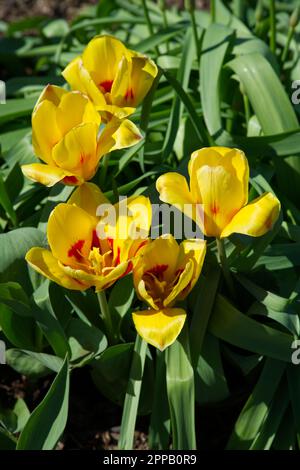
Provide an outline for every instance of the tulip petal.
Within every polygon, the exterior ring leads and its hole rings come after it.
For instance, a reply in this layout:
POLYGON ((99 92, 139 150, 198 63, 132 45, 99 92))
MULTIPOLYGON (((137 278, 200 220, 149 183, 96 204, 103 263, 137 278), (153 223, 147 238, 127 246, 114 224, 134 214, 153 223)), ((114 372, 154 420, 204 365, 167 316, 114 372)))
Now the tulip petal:
POLYGON ((132 146, 139 142, 143 138, 139 130, 136 125, 131 122, 132 121, 126 119, 122 121, 114 117, 105 127, 99 138, 98 145, 98 159, 105 154, 114 150, 125 148, 132 146))
POLYGON ((185 240, 180 244, 179 255, 177 261, 176 271, 181 273, 179 278, 172 291, 164 301, 164 305, 167 306, 176 300, 183 300, 191 292, 200 275, 206 254, 206 244, 205 240, 195 239, 185 240))
POLYGON ((60 129, 63 135, 67 134, 71 129, 83 123, 89 122, 93 122, 99 126, 101 121, 99 114, 91 102, 88 97, 79 92, 75 91, 66 94, 62 96, 61 101, 57 109, 57 122, 60 129))
POLYGON ((93 183, 88 183, 86 182, 77 188, 72 194, 68 200, 68 204, 74 204, 84 210, 92 216, 96 217, 97 207, 102 204, 110 204, 110 201, 106 198, 102 192, 98 187, 98 186, 93 183))
POLYGON ((131 60, 127 60, 124 56, 121 62, 111 90, 111 95, 112 103, 119 106, 126 106, 137 107, 149 91, 152 85, 153 81, 157 74, 157 68, 153 61, 144 56, 135 53, 131 51, 132 55, 131 60))
POLYGON ((65 79, 69 84, 73 90, 78 90, 87 95, 95 105, 102 105, 102 106, 106 104, 105 96, 93 81, 93 80, 86 68, 84 66, 81 57, 78 57, 71 61, 68 65, 63 71, 62 74, 65 79))
POLYGON ((204 216, 204 233, 208 236, 212 236, 219 237, 224 227, 226 227, 235 214, 246 204, 248 197, 248 186, 249 170, 247 160, 243 152, 237 149, 227 149, 227 153, 224 148, 213 147, 211 148, 204 148, 193 153, 189 164, 190 184, 190 188, 193 200, 203 204, 204 216))
POLYGON ((43 90, 37 101, 36 106, 37 106, 43 101, 48 101, 52 103, 56 107, 58 106, 61 100, 64 95, 68 94, 68 91, 63 88, 59 86, 48 84, 43 90))
POLYGON ((56 116, 56 106, 51 102, 46 100, 41 102, 35 106, 32 116, 32 141, 35 154, 46 163, 53 164, 52 151, 53 146, 61 139, 62 135, 57 123, 56 116))
POLYGON ((49 218, 47 230, 47 235, 49 244, 54 257, 64 264, 75 268, 80 269, 84 266, 89 255, 92 243, 93 235, 95 228, 95 218, 86 213, 84 210, 74 205, 63 203, 56 205, 49 218))
POLYGON ((262 236, 263 235, 270 230, 278 218, 280 211, 280 201, 271 193, 265 193, 244 207, 235 215, 231 221, 222 232, 221 238, 227 237, 234 233, 238 233, 248 235, 254 237, 262 236))
POLYGON ((190 193, 186 179, 183 175, 175 172, 170 172, 160 176, 156 182, 156 188, 159 193, 161 201, 172 205, 180 210, 184 213, 189 217, 194 219, 194 202, 190 193))
POLYGON ((55 162, 58 166, 71 172, 85 180, 91 179, 94 175, 97 169, 98 164, 98 160, 96 156, 98 124, 92 123, 84 123, 70 130, 53 149, 52 155, 55 162))
POLYGON ((167 308, 157 311, 151 310, 137 311, 132 314, 135 327, 139 335, 148 343, 162 351, 172 344, 176 339, 182 330, 186 317, 186 313, 183 309, 173 308, 167 308))
POLYGON ((56 258, 52 254, 49 250, 43 248, 35 247, 30 249, 26 255, 26 260, 32 268, 44 276, 62 286, 68 289, 77 290, 81 291, 85 290, 90 286, 85 283, 77 280, 67 275, 64 271, 56 258))
POLYGON ((57 183, 65 179, 70 178, 69 182, 73 181, 73 184, 80 184, 81 180, 73 175, 73 173, 66 171, 61 168, 54 166, 38 163, 33 163, 35 164, 22 165, 21 168, 24 175, 30 179, 38 182, 46 186, 51 187, 57 183))
POLYGON ((98 36, 91 40, 83 52, 82 59, 84 66, 88 71, 91 77, 97 86, 105 92, 110 92, 113 82, 117 73, 118 68, 123 56, 129 56, 129 52, 121 41, 111 36, 98 36))

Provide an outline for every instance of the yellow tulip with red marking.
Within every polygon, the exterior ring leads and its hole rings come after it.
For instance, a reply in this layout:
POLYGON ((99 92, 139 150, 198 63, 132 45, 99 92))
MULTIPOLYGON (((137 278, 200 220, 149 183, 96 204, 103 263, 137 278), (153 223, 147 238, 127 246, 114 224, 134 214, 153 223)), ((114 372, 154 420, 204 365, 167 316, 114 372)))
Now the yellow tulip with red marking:
POLYGON ((190 179, 189 187, 184 176, 174 172, 167 173, 159 177, 156 183, 156 187, 162 201, 173 205, 198 221, 201 228, 206 236, 220 238, 227 237, 234 233, 238 233, 257 237, 263 235, 272 228, 280 213, 280 201, 271 193, 265 193, 248 204, 249 169, 247 158, 242 150, 222 147, 210 147, 195 151, 192 155, 188 167, 190 179), (198 218, 197 211, 204 211, 198 218))
POLYGON ((139 298, 144 300, 151 309, 133 312, 133 321, 138 332, 143 339, 158 349, 163 350, 174 342, 179 334, 186 319, 186 312, 181 308, 174 308, 176 301, 185 299, 196 283, 201 272, 206 252, 206 242, 198 239, 186 240, 179 245, 171 235, 164 235, 151 242, 142 249, 133 269, 133 276, 135 288, 139 298))
POLYGON ((150 89, 158 71, 154 62, 147 57, 131 50, 127 49, 121 41, 111 36, 104 35, 93 38, 86 47, 82 55, 74 59, 65 69, 62 74, 73 90, 79 90, 87 94, 94 103, 97 108, 106 119, 113 115, 122 118, 131 114, 144 98, 150 89))
POLYGON ((97 170, 101 158, 107 153, 117 149, 131 146, 137 143, 142 137, 138 129, 131 121, 114 119, 99 132, 99 127, 101 123, 101 117, 87 96, 77 91, 69 92, 57 86, 48 85, 42 93, 34 109, 32 116, 32 134, 33 146, 35 153, 44 163, 35 163, 21 166, 23 173, 29 178, 48 186, 52 186, 59 182, 69 185, 79 185, 91 179, 97 170))
MULTIPOLYGON (((102 204, 111 205, 99 189, 93 183, 86 183, 77 189, 71 197, 68 203, 62 203, 57 205, 50 215, 47 228, 47 236, 50 250, 34 246, 26 255, 27 262, 38 272, 65 288, 76 290, 85 290, 90 287, 94 286, 98 292, 110 286, 118 279, 131 272, 134 260, 140 249, 149 240, 142 238, 133 239, 129 237, 124 239, 107 237, 103 238, 98 236, 97 224, 102 223, 101 217, 96 216, 96 208, 102 204)), ((149 199, 143 196, 138 196, 129 200, 128 205, 130 212, 130 224, 133 220, 145 233, 149 230, 151 222, 151 205, 149 199), (133 212, 136 205, 145 208, 138 213, 133 212)), ((117 220, 117 233, 119 224, 123 224, 124 220, 117 220)), ((103 221, 104 226, 107 221, 103 221)))

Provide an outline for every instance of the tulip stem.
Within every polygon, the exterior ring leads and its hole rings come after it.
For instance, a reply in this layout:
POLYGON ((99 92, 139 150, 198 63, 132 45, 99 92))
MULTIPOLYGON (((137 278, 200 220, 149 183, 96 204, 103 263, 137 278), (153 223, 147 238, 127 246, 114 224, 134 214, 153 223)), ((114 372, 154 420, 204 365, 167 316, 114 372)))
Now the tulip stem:
MULTIPOLYGON (((154 31, 150 16, 146 0, 142 0, 143 10, 144 10, 144 14, 148 28, 151 37, 152 36, 154 35, 154 31)), ((155 46, 156 55, 159 56, 160 54, 159 50, 157 46, 155 46)))
POLYGON ((275 53, 276 55, 276 19, 275 4, 275 0, 270 0, 270 48, 274 55, 275 53))
POLYGON ((221 265, 225 281, 231 294, 234 300, 236 298, 236 294, 234 286, 233 281, 229 267, 225 249, 224 242, 222 239, 216 239, 217 247, 218 251, 219 261, 221 265))
POLYGON ((114 344, 115 340, 113 331, 113 327, 111 319, 111 317, 107 300, 105 291, 104 290, 97 293, 98 302, 100 307, 101 317, 105 325, 107 337, 109 344, 114 344))

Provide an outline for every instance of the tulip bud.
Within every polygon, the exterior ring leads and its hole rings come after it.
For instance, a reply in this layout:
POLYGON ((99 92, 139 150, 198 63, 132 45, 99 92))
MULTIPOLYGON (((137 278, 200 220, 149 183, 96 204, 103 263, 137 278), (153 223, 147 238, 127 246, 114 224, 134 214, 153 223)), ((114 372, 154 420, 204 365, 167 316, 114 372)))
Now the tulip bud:
POLYGON ((185 0, 184 5, 185 3, 185 9, 190 12, 193 12, 195 9, 195 0, 185 0))
POLYGON ((298 5, 293 12, 290 18, 290 27, 294 29, 295 29, 299 22, 300 9, 298 5))

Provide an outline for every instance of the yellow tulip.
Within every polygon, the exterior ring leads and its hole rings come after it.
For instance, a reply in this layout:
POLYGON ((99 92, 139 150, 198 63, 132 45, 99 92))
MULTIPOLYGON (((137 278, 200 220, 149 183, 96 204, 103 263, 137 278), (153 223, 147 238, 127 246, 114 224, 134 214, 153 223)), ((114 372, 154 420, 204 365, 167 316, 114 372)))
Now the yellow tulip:
POLYGON ((21 166, 24 175, 47 186, 52 186, 59 182, 69 185, 79 185, 93 177, 98 167, 99 162, 103 155, 111 151, 136 144, 141 138, 139 131, 131 121, 114 119, 99 132, 101 121, 99 114, 87 96, 79 92, 69 92, 57 86, 48 85, 42 93, 34 109, 32 116, 32 127, 33 145, 35 153, 44 163, 35 163, 21 166))
POLYGON ((248 196, 249 172, 248 162, 245 155, 241 150, 222 147, 210 147, 195 151, 192 155, 188 167, 190 179, 189 187, 184 176, 174 172, 167 173, 158 178, 156 185, 162 201, 175 206, 197 221, 206 236, 220 238, 227 237, 234 233, 238 233, 257 237, 263 235, 272 228, 279 215, 280 209, 280 201, 271 193, 265 193, 248 204, 248 196))
POLYGON ((72 89, 81 91, 88 95, 102 115, 107 119, 112 115, 114 115, 121 119, 132 113, 148 92, 158 71, 154 62, 147 57, 126 48, 122 42, 115 38, 110 36, 96 36, 86 47, 82 55, 76 58, 67 66, 63 72, 63 76, 70 85, 72 89))
POLYGON ((183 241, 179 246, 172 235, 164 235, 149 243, 142 249, 133 269, 133 276, 135 288, 138 296, 148 304, 151 309, 133 312, 133 321, 138 332, 143 339, 158 349, 163 350, 174 342, 182 329, 186 318, 186 312, 180 308, 173 308, 176 301, 184 299, 193 288, 200 274, 206 253, 206 242, 198 239, 183 241))
MULTIPOLYGON (((95 184, 85 183, 76 190, 67 203, 58 204, 49 217, 47 229, 47 236, 50 250, 34 246, 26 255, 27 262, 37 271, 49 279, 66 288, 76 290, 85 290, 90 287, 94 286, 98 292, 109 287, 118 279, 132 271, 134 258, 147 240, 142 239, 98 237, 97 225, 101 222, 101 218, 96 216, 96 210, 99 204, 110 204, 95 184)), ((134 203, 144 207, 143 213, 147 215, 145 219, 141 219, 141 215, 131 212, 131 217, 135 219, 137 225, 149 230, 151 222, 151 205, 149 199, 143 196, 139 196, 129 202, 128 206, 134 206, 134 203)), ((117 220, 116 225, 125 222, 117 220)))

